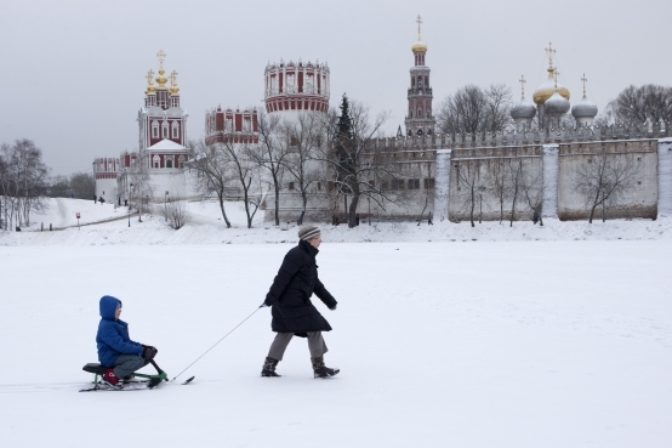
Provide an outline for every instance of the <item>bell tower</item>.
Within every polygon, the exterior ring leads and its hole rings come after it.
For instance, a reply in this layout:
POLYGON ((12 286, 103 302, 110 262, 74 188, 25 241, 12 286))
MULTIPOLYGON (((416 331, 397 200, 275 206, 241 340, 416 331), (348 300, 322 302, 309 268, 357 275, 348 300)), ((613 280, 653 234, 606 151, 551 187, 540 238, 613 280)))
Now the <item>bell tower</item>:
POLYGON ((436 122, 432 112, 432 104, 433 96, 432 89, 430 85, 430 68, 426 65, 425 60, 428 46, 422 41, 421 30, 422 20, 419 14, 416 21, 418 26, 417 33, 417 41, 413 44, 411 49, 414 55, 414 66, 410 69, 411 85, 408 91, 408 106, 407 115, 405 121, 406 135, 411 136, 433 135, 436 122))
POLYGON ((139 135, 139 151, 142 151, 164 140, 168 140, 180 145, 184 146, 186 142, 186 122, 187 116, 181 107, 180 100, 180 91, 177 81, 177 73, 174 69, 168 77, 164 65, 166 53, 161 49, 157 54, 159 64, 158 73, 150 69, 146 76, 147 84, 145 92, 144 105, 138 113, 139 135))

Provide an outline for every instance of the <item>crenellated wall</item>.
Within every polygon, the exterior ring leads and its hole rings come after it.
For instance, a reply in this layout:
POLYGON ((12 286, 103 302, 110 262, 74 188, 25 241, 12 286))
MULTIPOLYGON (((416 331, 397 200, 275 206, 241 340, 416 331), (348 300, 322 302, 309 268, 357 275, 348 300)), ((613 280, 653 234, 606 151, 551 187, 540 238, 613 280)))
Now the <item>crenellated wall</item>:
MULTIPOLYGON (((447 219, 452 221, 477 220, 510 220, 524 220, 542 217, 566 220, 587 219, 596 198, 590 197, 590 183, 600 174, 595 170, 600 166, 619 175, 620 189, 595 210, 594 219, 609 218, 654 218, 659 214, 659 201, 672 197, 664 188, 672 188, 672 171, 664 167, 672 164, 672 145, 663 130, 612 128, 567 130, 555 133, 504 133, 482 136, 438 136, 385 138, 370 141, 368 156, 386 165, 389 176, 372 179, 377 188, 381 188, 385 197, 383 206, 365 197, 360 198, 358 213, 363 220, 370 215, 376 220, 447 219), (669 170, 668 178, 659 178, 659 171, 664 175, 669 170)), ((335 199, 335 192, 320 192, 309 199, 315 217, 345 216, 348 198, 342 195, 335 199)), ((291 220, 296 207, 286 207, 285 219, 291 220)), ((286 192, 282 199, 288 204, 292 201, 290 192, 286 192)), ((672 208, 672 199, 668 199, 668 208, 672 208)))

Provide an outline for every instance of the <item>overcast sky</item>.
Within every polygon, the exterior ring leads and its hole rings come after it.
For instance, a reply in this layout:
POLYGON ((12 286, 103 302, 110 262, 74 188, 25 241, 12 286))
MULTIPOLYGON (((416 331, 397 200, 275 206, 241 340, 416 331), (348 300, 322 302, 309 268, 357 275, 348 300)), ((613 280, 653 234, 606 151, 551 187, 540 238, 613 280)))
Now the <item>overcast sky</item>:
POLYGON ((653 83, 672 85, 671 31, 672 0, 569 0, 552 2, 540 0, 393 1, 373 0, 306 1, 149 0, 0 0, 0 142, 10 143, 19 138, 31 138, 43 151, 45 161, 55 175, 91 170, 94 157, 119 155, 123 150, 136 150, 138 140, 137 113, 143 102, 147 69, 157 69, 156 52, 162 48, 167 54, 166 69, 177 70, 183 107, 188 113, 188 139, 203 138, 205 112, 220 104, 225 107, 263 106, 263 71, 267 63, 300 59, 327 62, 331 70, 331 106, 336 107, 343 92, 368 106, 374 114, 385 111, 389 115, 384 130, 391 135, 404 120, 410 66, 414 63, 410 48, 416 37, 416 15, 423 15, 423 39, 429 46, 426 62, 431 68, 435 115, 445 97, 466 84, 507 84, 518 99, 520 74, 528 78, 527 95, 546 79, 547 58, 544 49, 550 40, 557 49, 556 62, 560 82, 571 90, 573 99, 580 98, 582 72, 588 76, 588 95, 601 109, 627 85, 653 83))

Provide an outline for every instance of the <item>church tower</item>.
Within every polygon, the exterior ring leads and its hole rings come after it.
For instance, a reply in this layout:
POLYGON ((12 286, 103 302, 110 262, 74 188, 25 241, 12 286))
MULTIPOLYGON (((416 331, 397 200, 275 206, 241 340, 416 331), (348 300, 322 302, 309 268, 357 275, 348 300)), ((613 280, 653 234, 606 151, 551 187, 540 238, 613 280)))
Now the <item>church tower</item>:
POLYGON ((418 31, 417 42, 413 43, 412 50, 414 57, 414 66, 410 69, 411 81, 411 85, 408 91, 408 111, 405 121, 406 135, 412 136, 433 135, 436 122, 432 112, 432 104, 433 94, 430 85, 430 68, 424 64, 428 46, 421 40, 421 27, 422 21, 420 16, 417 17, 418 31))
POLYGON ((171 141, 178 145, 184 146, 186 142, 186 115, 180 105, 180 90, 177 84, 177 73, 174 69, 170 75, 170 85, 168 85, 169 79, 166 75, 164 64, 166 53, 162 50, 157 53, 159 64, 158 75, 154 77, 155 73, 150 69, 146 75, 147 85, 145 92, 144 107, 138 112, 139 136, 139 148, 140 152, 164 140, 171 141))

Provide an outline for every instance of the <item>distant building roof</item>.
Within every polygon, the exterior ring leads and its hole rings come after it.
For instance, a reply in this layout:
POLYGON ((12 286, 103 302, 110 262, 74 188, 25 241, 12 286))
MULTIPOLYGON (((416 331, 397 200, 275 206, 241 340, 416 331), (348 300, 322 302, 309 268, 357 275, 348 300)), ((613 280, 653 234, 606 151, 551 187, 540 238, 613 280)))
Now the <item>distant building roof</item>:
POLYGON ((146 149, 152 151, 184 151, 188 148, 171 140, 167 139, 163 139, 157 143, 146 149))

